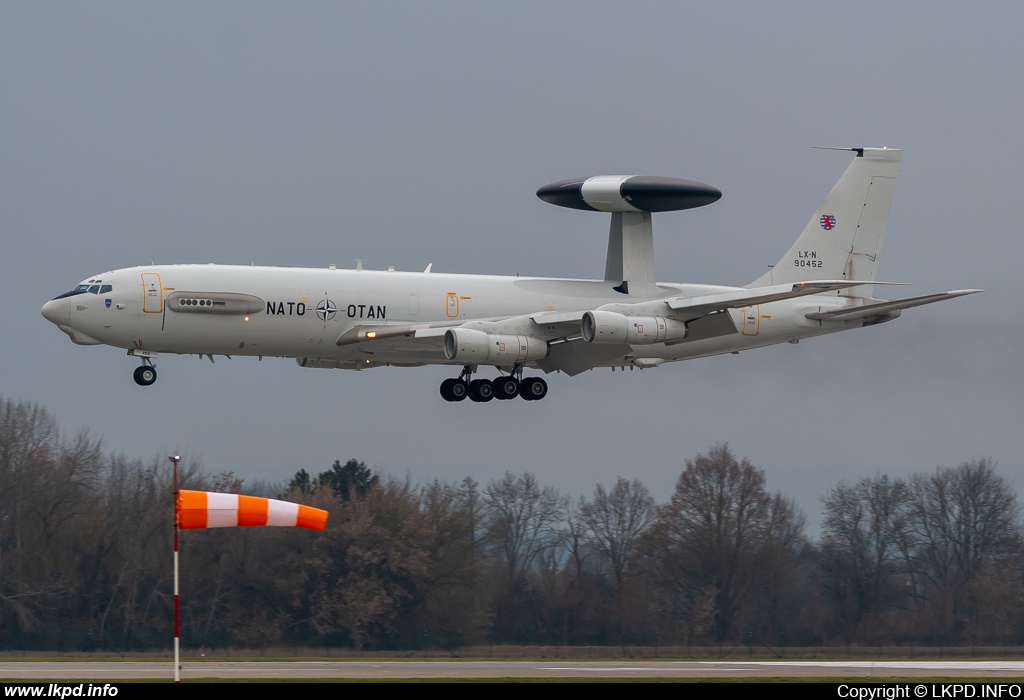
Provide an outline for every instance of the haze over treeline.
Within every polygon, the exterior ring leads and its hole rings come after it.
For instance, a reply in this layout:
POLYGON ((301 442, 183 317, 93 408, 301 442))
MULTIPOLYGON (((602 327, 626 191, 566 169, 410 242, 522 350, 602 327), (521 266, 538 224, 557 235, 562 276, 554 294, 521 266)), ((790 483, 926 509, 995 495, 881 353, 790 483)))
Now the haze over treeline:
MULTIPOLYGON (((763 470, 722 443, 682 461, 673 494, 652 494, 626 472, 614 483, 595 485, 574 501, 526 470, 489 481, 416 483, 374 472, 357 459, 303 468, 275 483, 245 484, 230 472, 214 473, 187 459, 180 465, 180 487, 278 496, 329 509, 328 527, 322 534, 275 527, 182 532, 182 638, 187 647, 335 646, 365 649, 450 649, 480 643, 577 645, 750 643, 770 645, 869 644, 1019 644, 1024 642, 1024 546, 1017 493, 991 460, 981 459, 895 479, 882 474, 852 482, 838 482, 821 496, 822 536, 809 539, 804 516, 787 494, 768 491, 763 470)), ((0 399, 0 649, 150 649, 167 647, 171 635, 172 501, 169 464, 163 457, 147 461, 110 452, 89 434, 62 435, 55 417, 37 404, 0 399)))

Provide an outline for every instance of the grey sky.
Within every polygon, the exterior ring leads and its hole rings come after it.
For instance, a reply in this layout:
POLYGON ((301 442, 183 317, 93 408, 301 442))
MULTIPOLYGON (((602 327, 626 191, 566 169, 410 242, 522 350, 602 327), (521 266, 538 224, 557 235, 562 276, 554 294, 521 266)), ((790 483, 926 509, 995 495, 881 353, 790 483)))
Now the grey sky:
POLYGON ((1024 7, 1014 4, 833 3, 3 3, 0 7, 0 227, 2 239, 0 394, 42 402, 72 431, 86 426, 112 449, 144 457, 185 449, 212 470, 275 481, 354 456, 383 471, 416 480, 473 478, 485 483, 506 471, 534 470, 544 482, 578 496, 620 475, 643 480, 661 503, 667 499, 685 459, 722 440, 767 472, 770 486, 792 495, 815 523, 821 495, 839 480, 882 472, 903 474, 988 456, 1021 488, 1024 319, 1020 302, 1020 194, 1024 7), (554 180, 598 174, 657 174, 700 180, 723 190, 723 200, 705 209, 655 216, 657 272, 660 280, 744 284, 781 256, 849 162, 848 154, 810 150, 813 145, 888 146, 906 149, 879 272, 883 280, 914 283, 896 296, 982 286, 988 293, 913 310, 892 324, 803 343, 638 371, 551 377, 546 401, 445 404, 436 393, 446 368, 349 372, 299 369, 292 360, 160 358, 160 382, 142 390, 129 377, 136 363, 110 347, 78 348, 39 315, 41 304, 91 274, 141 263, 205 262, 384 267, 599 278, 604 266, 607 216, 559 209, 535 199, 534 190, 554 180))

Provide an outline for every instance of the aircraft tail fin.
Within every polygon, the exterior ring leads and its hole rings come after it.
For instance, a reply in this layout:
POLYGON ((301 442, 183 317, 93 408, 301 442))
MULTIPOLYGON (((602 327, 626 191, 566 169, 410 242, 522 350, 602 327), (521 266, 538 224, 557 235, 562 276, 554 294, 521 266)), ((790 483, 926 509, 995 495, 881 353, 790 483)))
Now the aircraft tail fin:
MULTIPOLYGON (((855 152, 856 157, 818 208, 800 235, 783 258, 766 273, 745 286, 751 288, 816 279, 874 280, 896 182, 902 150, 872 148, 832 149, 855 152)), ((845 296, 871 298, 872 285, 861 285, 837 292, 845 296)))

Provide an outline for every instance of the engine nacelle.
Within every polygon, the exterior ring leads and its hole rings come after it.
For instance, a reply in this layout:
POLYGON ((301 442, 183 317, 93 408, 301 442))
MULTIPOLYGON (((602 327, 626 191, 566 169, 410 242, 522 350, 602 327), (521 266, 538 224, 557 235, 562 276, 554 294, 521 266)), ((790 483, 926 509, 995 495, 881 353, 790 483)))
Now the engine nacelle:
POLYGON ((522 335, 490 334, 476 329, 455 328, 446 331, 444 342, 445 355, 449 360, 472 364, 506 364, 544 358, 549 353, 546 341, 522 335))
POLYGON ((688 330, 684 322, 676 319, 653 316, 629 316, 615 312, 597 310, 585 312, 581 322, 581 332, 584 340, 590 343, 645 345, 664 342, 668 343, 682 341, 687 336, 688 330))

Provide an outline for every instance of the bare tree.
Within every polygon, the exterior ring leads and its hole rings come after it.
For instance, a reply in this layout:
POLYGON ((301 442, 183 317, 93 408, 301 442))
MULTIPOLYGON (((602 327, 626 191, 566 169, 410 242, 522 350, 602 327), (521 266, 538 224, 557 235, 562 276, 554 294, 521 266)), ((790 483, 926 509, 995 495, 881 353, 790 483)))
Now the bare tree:
POLYGON ((544 628, 551 634, 555 613, 551 612, 551 587, 553 568, 561 563, 553 549, 560 547, 567 500, 551 487, 541 487, 533 474, 527 472, 519 476, 507 472, 502 479, 490 482, 484 490, 484 512, 488 559, 487 587, 491 614, 490 636, 492 640, 525 642, 544 628))
POLYGON ((982 459, 974 462, 965 462, 954 468, 939 468, 932 475, 916 474, 911 483, 912 494, 911 543, 914 569, 923 579, 922 594, 929 604, 933 629, 937 634, 959 636, 966 627, 964 591, 987 560, 999 561, 1009 556, 1015 549, 1021 512, 1015 494, 1008 481, 996 473, 990 460, 982 459))
POLYGON ((318 539, 314 557, 305 563, 309 570, 309 609, 313 626, 321 635, 344 634, 356 648, 388 638, 410 601, 416 599, 429 571, 427 544, 431 535, 424 522, 417 498, 409 484, 388 479, 371 484, 362 496, 356 494, 343 503, 338 496, 322 488, 319 497, 335 499, 329 507, 333 514, 324 537, 318 539))
MULTIPOLYGON (((764 644, 768 641, 784 643, 800 630, 805 609, 810 568, 807 564, 808 545, 804 532, 806 520, 792 499, 777 492, 770 496, 760 552, 760 572, 754 606, 758 614, 753 617, 757 624, 757 641, 764 644)), ((754 641, 752 634, 748 641, 754 641)))
POLYGON ((445 649, 481 641, 484 627, 484 616, 479 588, 481 560, 478 553, 483 535, 479 524, 482 517, 482 505, 476 482, 467 478, 456 486, 436 481, 420 489, 420 500, 424 521, 431 538, 428 544, 429 574, 421 589, 421 596, 416 602, 415 630, 413 624, 408 625, 407 638, 412 639, 414 634, 428 639, 416 639, 415 645, 425 641, 445 649))
POLYGON ((907 595, 907 573, 904 540, 910 514, 911 491, 904 481, 882 475, 863 479, 855 484, 840 483, 823 498, 823 534, 821 542, 821 563, 826 591, 833 602, 840 622, 848 635, 855 635, 858 627, 867 615, 879 616, 900 603, 907 595))
POLYGON ((653 523, 656 512, 654 500, 639 480, 630 481, 619 477, 610 493, 600 484, 596 486, 592 501, 587 501, 581 496, 578 508, 579 516, 587 530, 586 540, 609 564, 616 590, 621 590, 627 565, 635 553, 639 538, 653 523))
POLYGON ((541 487, 532 473, 524 472, 520 477, 508 472, 502 479, 490 482, 484 492, 488 534, 491 545, 505 567, 508 581, 513 585, 525 579, 526 574, 543 551, 560 544, 561 530, 567 506, 567 499, 551 487, 541 487))
POLYGON ((610 626, 614 625, 614 640, 622 641, 639 629, 646 616, 646 581, 632 581, 629 575, 634 564, 640 539, 654 521, 656 513, 654 500, 639 480, 630 481, 619 477, 610 492, 601 484, 596 486, 592 500, 588 501, 581 497, 577 508, 581 522, 585 526, 584 541, 603 564, 601 576, 611 575, 607 585, 612 606, 610 626))
POLYGON ((698 614, 706 616, 706 602, 711 594, 714 602, 714 635, 721 640, 733 638, 739 630, 745 608, 768 567, 776 565, 772 558, 789 553, 802 543, 802 518, 789 501, 779 496, 773 497, 766 492, 764 474, 745 459, 738 461, 724 443, 687 461, 670 503, 660 509, 649 543, 648 558, 653 560, 661 588, 668 596, 666 604, 683 623, 698 614))

